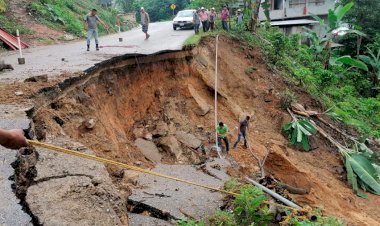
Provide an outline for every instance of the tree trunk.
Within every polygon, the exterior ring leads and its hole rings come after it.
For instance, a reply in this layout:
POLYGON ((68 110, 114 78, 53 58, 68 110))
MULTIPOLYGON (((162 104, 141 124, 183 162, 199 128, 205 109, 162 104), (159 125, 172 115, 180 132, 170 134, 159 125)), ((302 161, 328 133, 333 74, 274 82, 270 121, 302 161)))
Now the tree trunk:
POLYGON ((251 29, 255 34, 256 32, 256 30, 258 22, 259 12, 261 4, 261 0, 254 0, 254 4, 253 2, 252 7, 253 12, 251 21, 252 21, 251 25, 251 29))

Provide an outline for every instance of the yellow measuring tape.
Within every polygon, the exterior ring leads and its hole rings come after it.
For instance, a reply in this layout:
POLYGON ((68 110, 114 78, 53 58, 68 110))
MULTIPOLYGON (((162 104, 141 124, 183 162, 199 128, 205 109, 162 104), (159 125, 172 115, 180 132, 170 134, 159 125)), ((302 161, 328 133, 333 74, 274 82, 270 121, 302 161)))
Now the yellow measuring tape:
MULTIPOLYGON (((88 154, 64 148, 51 145, 34 140, 26 140, 31 145, 62 153, 68 154, 74 156, 107 164, 118 166, 122 168, 128 169, 148 174, 168 179, 183 183, 184 183, 200 187, 215 191, 229 195, 236 196, 240 194, 213 187, 196 183, 194 182, 178 178, 148 170, 138 167, 133 166, 115 161, 103 158, 88 154)), ((266 201, 264 203, 277 206, 283 208, 291 209, 295 211, 300 211, 300 210, 287 206, 272 202, 266 201)))

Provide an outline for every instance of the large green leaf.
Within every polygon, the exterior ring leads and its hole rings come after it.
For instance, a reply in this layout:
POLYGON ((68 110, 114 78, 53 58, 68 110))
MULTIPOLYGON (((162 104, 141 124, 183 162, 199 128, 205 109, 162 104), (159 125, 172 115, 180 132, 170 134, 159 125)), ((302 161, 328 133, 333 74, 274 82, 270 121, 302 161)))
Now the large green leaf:
POLYGON ((347 173, 347 179, 349 184, 352 185, 352 186, 354 193, 357 193, 358 189, 358 185, 357 181, 356 176, 354 173, 351 165, 347 158, 346 157, 345 165, 347 173))
POLYGON ((371 176, 377 180, 378 178, 379 180, 379 176, 376 170, 373 166, 371 162, 364 156, 361 154, 351 154, 351 157, 357 161, 371 176))
POLYGON ((303 119, 299 120, 295 120, 290 123, 284 124, 282 128, 285 132, 289 134, 289 140, 292 145, 298 145, 302 146, 303 149, 307 151, 310 150, 309 136, 316 134, 317 130, 310 122, 310 121, 303 119))
POLYGON ((364 36, 362 37, 368 36, 366 34, 358 30, 350 29, 346 31, 345 30, 346 34, 356 34, 360 36, 364 36))
POLYGON ((338 20, 334 12, 335 11, 333 11, 330 9, 329 8, 328 15, 328 20, 329 28, 329 32, 337 28, 338 28, 338 23, 337 25, 338 20))
POLYGON ((299 122, 301 126, 302 126, 308 131, 312 134, 316 134, 317 133, 317 129, 308 121, 306 120, 300 120, 299 122))
POLYGON ((361 181, 372 190, 369 190, 375 194, 380 195, 380 185, 376 180, 371 174, 372 173, 365 170, 369 168, 369 166, 367 166, 372 164, 367 160, 366 162, 359 162, 354 158, 348 155, 346 161, 349 161, 350 165, 351 165, 354 172, 361 181))
POLYGON ((330 64, 333 65, 341 65, 343 64, 351 66, 356 67, 365 71, 368 71, 368 69, 367 65, 363 62, 359 60, 354 59, 350 56, 346 55, 348 56, 343 56, 336 58, 331 58, 330 60, 330 64))
POLYGON ((335 15, 338 21, 341 21, 342 19, 349 10, 353 7, 354 3, 352 2, 348 3, 346 5, 342 6, 341 5, 336 8, 334 12, 335 15))

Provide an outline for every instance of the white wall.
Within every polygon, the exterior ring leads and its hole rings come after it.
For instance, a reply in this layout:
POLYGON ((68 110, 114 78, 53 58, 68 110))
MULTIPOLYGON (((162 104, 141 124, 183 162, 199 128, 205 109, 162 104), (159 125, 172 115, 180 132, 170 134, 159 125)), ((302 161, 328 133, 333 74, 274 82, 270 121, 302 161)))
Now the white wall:
MULTIPOLYGON (((306 0, 307 4, 307 9, 308 11, 306 15, 304 13, 304 7, 302 6, 294 8, 290 8, 289 6, 290 0, 282 0, 285 2, 285 6, 283 9, 277 10, 271 10, 270 12, 270 16, 271 20, 275 20, 286 19, 307 17, 310 13, 312 13, 316 15, 327 15, 329 9, 334 9, 335 5, 335 1, 333 0, 325 0, 325 4, 321 5, 309 4, 309 0, 306 0)), ((259 17, 260 21, 266 20, 266 18, 264 14, 264 10, 260 7, 259 17)))

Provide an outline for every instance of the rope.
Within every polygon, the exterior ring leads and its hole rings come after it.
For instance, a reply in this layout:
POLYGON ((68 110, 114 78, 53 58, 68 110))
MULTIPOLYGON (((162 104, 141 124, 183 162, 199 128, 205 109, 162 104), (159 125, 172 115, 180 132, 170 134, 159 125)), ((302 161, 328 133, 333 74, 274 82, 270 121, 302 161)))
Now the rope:
MULTIPOLYGON (((159 173, 141 168, 111 160, 84 153, 64 148, 51 145, 34 140, 26 140, 29 144, 34 146, 44 148, 51 151, 54 151, 78 157, 103 163, 118 166, 123 168, 140 172, 167 179, 195 186, 204 188, 213 191, 215 191, 229 195, 237 196, 241 194, 220 189, 205 185, 182 179, 159 173)), ((273 202, 268 201, 264 201, 263 203, 276 206, 282 208, 284 208, 299 212, 300 211, 304 211, 303 209, 301 210, 273 202)))

